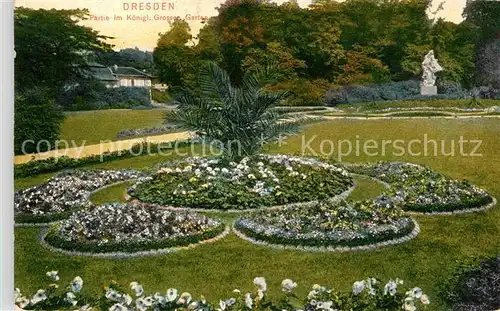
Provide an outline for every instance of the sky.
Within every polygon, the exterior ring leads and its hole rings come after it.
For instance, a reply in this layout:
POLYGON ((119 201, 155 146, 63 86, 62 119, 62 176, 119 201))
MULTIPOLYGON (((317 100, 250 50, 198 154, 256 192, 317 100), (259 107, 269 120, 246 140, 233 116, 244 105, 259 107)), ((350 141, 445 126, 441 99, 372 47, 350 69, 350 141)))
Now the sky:
MULTIPOLYGON (((159 33, 167 31, 169 27, 168 19, 178 16, 187 20, 190 25, 193 34, 196 35, 202 26, 201 18, 217 15, 216 7, 226 0, 14 0, 15 6, 51 9, 49 8, 63 9, 88 8, 94 19, 85 21, 82 23, 99 31, 104 35, 114 37, 109 43, 114 44, 116 49, 131 47, 137 47, 143 50, 154 50, 159 33), (149 11, 148 6, 153 6, 149 11), (163 6, 155 7, 155 5, 163 5, 163 6)), ((442 11, 437 15, 450 21, 458 23, 462 20, 462 12, 467 0, 447 0, 442 11)), ((310 4, 311 0, 298 0, 300 7, 306 7, 310 4)), ((433 6, 437 7, 442 0, 433 0, 433 6)), ((287 0, 274 0, 273 2, 281 3, 287 0)))

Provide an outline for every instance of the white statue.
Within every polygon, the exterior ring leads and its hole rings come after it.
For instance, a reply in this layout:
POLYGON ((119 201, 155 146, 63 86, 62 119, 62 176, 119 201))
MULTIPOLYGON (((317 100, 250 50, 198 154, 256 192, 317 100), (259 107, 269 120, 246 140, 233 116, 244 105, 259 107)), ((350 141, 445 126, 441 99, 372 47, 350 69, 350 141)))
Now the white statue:
POLYGON ((425 58, 422 64, 423 74, 421 85, 421 86, 426 87, 430 87, 435 86, 436 78, 435 73, 442 71, 443 71, 443 69, 438 62, 434 55, 434 51, 432 49, 425 57, 425 58))

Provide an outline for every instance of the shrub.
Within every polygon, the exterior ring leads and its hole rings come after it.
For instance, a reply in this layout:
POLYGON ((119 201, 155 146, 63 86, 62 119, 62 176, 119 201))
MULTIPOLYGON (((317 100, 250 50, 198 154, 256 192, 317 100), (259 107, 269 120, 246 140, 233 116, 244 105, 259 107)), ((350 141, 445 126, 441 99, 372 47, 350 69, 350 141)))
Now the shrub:
POLYGON ((319 79, 311 81, 304 79, 298 79, 294 80, 289 80, 281 82, 272 86, 267 87, 268 90, 277 91, 288 91, 288 96, 279 104, 283 106, 320 106, 324 105, 325 99, 325 92, 330 86, 328 81, 319 79))
POLYGON ((420 95, 420 86, 418 81, 412 80, 407 81, 386 83, 374 85, 357 85, 345 86, 329 90, 325 95, 327 106, 335 106, 341 104, 354 103, 399 100, 411 98, 420 95))
POLYGON ((464 90, 459 83, 444 81, 437 84, 439 94, 431 96, 420 95, 420 83, 414 79, 409 81, 395 82, 373 85, 354 85, 344 86, 328 90, 325 95, 326 106, 336 106, 342 104, 368 103, 373 102, 403 100, 425 100, 454 99, 500 99, 500 91, 489 87, 479 87, 468 90, 464 90))
POLYGON ((454 95, 458 98, 464 98, 467 96, 466 91, 462 87, 460 83, 451 81, 443 81, 439 80, 437 83, 438 91, 439 94, 454 95))
POLYGON ((100 82, 96 80, 84 80, 78 85, 71 88, 57 97, 57 102, 66 110, 73 110, 71 111, 84 110, 109 109, 116 108, 133 108, 139 106, 144 106, 151 107, 151 103, 149 89, 140 87, 127 87, 107 88, 100 82))
POLYGON ((495 259, 490 259, 482 263, 478 267, 472 268, 467 268, 457 274, 454 279, 450 289, 446 291, 447 300, 453 305, 453 311, 471 311, 496 310, 500 308, 500 256, 495 259))
POLYGON ((167 91, 161 91, 154 89, 151 90, 152 100, 159 103, 169 103, 171 100, 172 99, 170 95, 167 91))
POLYGON ((55 105, 53 100, 42 90, 38 89, 25 92, 15 98, 14 132, 14 148, 15 154, 33 153, 47 151, 59 137, 61 124, 64 118, 64 116, 59 108, 55 105), (45 140, 51 143, 49 144, 41 143, 45 140), (23 144, 24 142, 27 142, 24 147, 23 144), (39 148, 36 147, 40 143, 39 148))

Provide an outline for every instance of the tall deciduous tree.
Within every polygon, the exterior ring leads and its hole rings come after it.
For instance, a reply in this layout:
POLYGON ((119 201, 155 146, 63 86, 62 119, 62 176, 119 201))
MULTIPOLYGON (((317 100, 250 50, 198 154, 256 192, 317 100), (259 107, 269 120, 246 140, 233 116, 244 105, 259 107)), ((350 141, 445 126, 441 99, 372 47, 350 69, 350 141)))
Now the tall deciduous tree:
POLYGON ((15 77, 16 89, 20 91, 31 89, 36 86, 47 89, 53 96, 66 85, 79 79, 86 64, 86 54, 95 51, 110 50, 111 46, 105 43, 106 39, 111 38, 99 34, 97 31, 79 24, 80 21, 87 19, 89 14, 88 10, 55 10, 33 9, 21 7, 15 9, 15 49, 16 53, 15 64, 15 77))
POLYGON ((500 2, 496 1, 475 0, 468 2, 463 14, 467 22, 474 26, 477 33, 476 38, 475 54, 476 58, 476 83, 494 85, 500 87, 500 78, 498 74, 500 71, 500 65, 498 61, 498 47, 500 44, 500 2))
POLYGON ((192 41, 192 36, 190 33, 190 28, 187 22, 183 20, 176 20, 170 24, 170 29, 164 33, 160 33, 156 48, 153 53, 154 59, 158 72, 161 81, 172 87, 187 87, 191 85, 195 79, 197 68, 198 59, 192 46, 186 45, 192 41))

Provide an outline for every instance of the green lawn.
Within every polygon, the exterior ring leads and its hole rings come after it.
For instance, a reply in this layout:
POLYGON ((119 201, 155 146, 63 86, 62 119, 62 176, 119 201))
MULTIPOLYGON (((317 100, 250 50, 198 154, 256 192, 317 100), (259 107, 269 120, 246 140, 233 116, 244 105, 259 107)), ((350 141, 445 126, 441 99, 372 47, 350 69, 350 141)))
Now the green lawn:
MULTIPOLYGON (((265 276, 271 292, 278 293, 282 279, 291 278, 299 283, 298 292, 305 295, 314 283, 329 285, 348 291, 354 281, 372 276, 385 280, 398 277, 404 279, 408 285, 420 286, 430 297, 432 303, 427 310, 443 311, 448 309, 440 295, 442 285, 461 263, 471 262, 486 256, 496 256, 500 250, 500 208, 495 208, 487 212, 452 216, 416 216, 422 230, 419 236, 410 242, 369 252, 345 253, 308 253, 296 251, 281 251, 253 245, 240 239, 233 234, 218 242, 170 255, 119 260, 67 257, 44 250, 36 240, 37 228, 16 228, 15 269, 16 285, 24 292, 33 292, 48 281, 43 277, 46 270, 60 270, 62 284, 78 274, 84 279, 86 291, 92 293, 100 292, 106 281, 115 280, 127 284, 132 280, 144 284, 147 292, 164 291, 171 286, 196 295, 202 294, 210 300, 229 296, 234 288, 240 288, 243 292, 253 289, 252 281, 255 276, 265 276)), ((483 140, 479 151, 483 156, 396 156, 391 154, 392 148, 388 146, 384 155, 370 156, 364 154, 344 156, 343 162, 368 162, 382 160, 407 161, 429 165, 434 169, 454 178, 466 178, 475 184, 485 188, 496 197, 500 199, 500 156, 498 147, 500 143, 500 122, 496 119, 464 119, 456 120, 434 119, 411 119, 407 120, 338 120, 311 125, 304 133, 304 137, 298 136, 290 137, 283 146, 271 146, 267 152, 293 154, 300 154, 302 142, 312 140, 306 153, 319 152, 321 139, 328 139, 336 142, 344 139, 359 140, 361 145, 368 139, 404 140, 421 139, 425 133, 429 139, 459 140, 461 136, 466 140, 483 140)), ((98 166, 109 168, 143 168, 171 157, 148 156, 105 163, 98 166)), ((358 199, 376 196, 382 189, 380 184, 362 178, 352 197, 358 199)), ((95 195, 92 199, 99 203, 122 199, 126 185, 109 188, 95 195)), ((237 216, 216 214, 214 216, 229 222, 237 216)), ((18 186, 31 184, 29 179, 18 180, 18 186)), ((32 184, 42 182, 42 178, 33 178, 32 184)), ((331 156, 338 157, 337 149, 331 156)))
POLYGON ((79 147, 85 139, 87 145, 96 144, 103 140, 116 140, 116 134, 122 130, 127 129, 134 129, 148 127, 161 126, 163 122, 163 117, 165 110, 158 109, 146 110, 113 109, 111 110, 105 110, 87 111, 68 113, 68 114, 62 125, 60 140, 66 140, 71 144, 72 139, 79 147))

